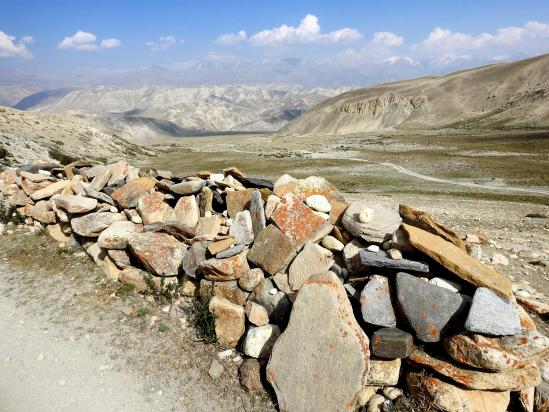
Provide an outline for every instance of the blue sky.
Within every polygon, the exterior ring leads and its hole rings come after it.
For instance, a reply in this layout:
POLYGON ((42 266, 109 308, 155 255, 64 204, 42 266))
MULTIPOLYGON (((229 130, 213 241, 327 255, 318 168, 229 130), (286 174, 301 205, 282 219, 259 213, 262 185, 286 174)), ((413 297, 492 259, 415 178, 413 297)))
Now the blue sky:
MULTIPOLYGON (((364 1, 358 2, 314 1, 207 1, 195 2, 173 1, 3 1, 0 10, 0 68, 13 68, 44 76, 63 76, 96 70, 104 71, 137 68, 154 64, 170 67, 192 62, 225 59, 261 62, 273 66, 281 59, 298 59, 310 64, 311 76, 315 76, 315 68, 338 61, 338 70, 378 70, 381 75, 384 66, 398 66, 402 76, 448 71, 455 68, 527 57, 549 51, 549 1, 494 1, 364 1)), ((210 82, 217 82, 214 73, 210 82)))

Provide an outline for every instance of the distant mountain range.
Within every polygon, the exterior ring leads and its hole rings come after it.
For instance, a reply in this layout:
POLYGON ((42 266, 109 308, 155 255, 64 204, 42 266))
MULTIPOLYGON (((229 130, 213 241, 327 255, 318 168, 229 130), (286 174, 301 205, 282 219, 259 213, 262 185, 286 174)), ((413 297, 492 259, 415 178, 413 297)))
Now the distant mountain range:
POLYGON ((71 114, 91 119, 103 124, 116 131, 126 133, 138 139, 154 136, 182 136, 216 132, 230 132, 275 131, 325 99, 335 96, 348 89, 342 88, 331 89, 323 88, 306 89, 296 86, 248 86, 241 86, 158 87, 130 87, 100 86, 88 88, 66 88, 40 92, 26 97, 16 104, 15 108, 29 111, 71 114))
POLYGON ((285 126, 279 133, 292 135, 343 134, 378 132, 387 130, 408 131, 419 131, 447 129, 483 130, 492 129, 506 130, 521 129, 525 130, 549 129, 549 54, 516 62, 491 65, 457 72, 441 77, 429 77, 378 85, 362 89, 356 89, 326 100, 285 126))

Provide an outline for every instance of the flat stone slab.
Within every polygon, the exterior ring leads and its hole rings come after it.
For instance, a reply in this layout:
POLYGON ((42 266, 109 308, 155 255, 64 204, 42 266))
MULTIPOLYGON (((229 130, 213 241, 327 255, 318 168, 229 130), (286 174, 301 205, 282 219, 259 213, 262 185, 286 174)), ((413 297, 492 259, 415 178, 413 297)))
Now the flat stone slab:
POLYGON ((364 268, 373 267, 402 270, 419 272, 424 273, 429 273, 429 268, 428 264, 420 262, 404 259, 400 259, 396 260, 391 258, 384 252, 373 252, 366 250, 361 250, 358 254, 358 261, 360 266, 364 268))
POLYGON ((356 321, 350 304, 343 286, 335 274, 328 272, 312 276, 307 280, 298 293, 287 328, 275 343, 267 368, 267 378, 275 390, 281 411, 331 411, 354 410, 358 399, 358 394, 366 383, 366 377, 369 367, 369 343, 368 338, 356 321))
POLYGON ((199 264, 200 270, 206 279, 216 281, 238 280, 241 276, 250 270, 247 259, 248 250, 244 250, 238 254, 228 258, 222 259, 213 258, 204 261, 199 264))
POLYGON ((491 337, 470 333, 461 333, 445 339, 444 346, 447 354, 456 361, 475 368, 498 371, 516 368, 523 368, 549 356, 549 339, 538 332, 532 331, 513 336, 497 337, 491 337))
POLYGON ((115 221, 123 221, 127 219, 123 214, 117 213, 104 212, 102 213, 91 213, 71 220, 71 226, 75 233, 87 237, 98 237, 101 232, 108 227, 115 221))
POLYGON ((111 196, 122 208, 133 208, 137 206, 138 199, 145 194, 147 194, 155 185, 156 181, 149 177, 141 177, 130 180, 124 185, 113 192, 111 196))
POLYGON ((247 245, 251 244, 254 240, 254 233, 252 223, 252 218, 250 212, 247 210, 237 213, 229 230, 229 235, 233 237, 235 244, 240 245, 247 245))
POLYGON ((497 336, 515 335, 521 332, 521 324, 518 312, 510 301, 502 298, 489 289, 481 287, 476 289, 473 299, 465 324, 465 329, 471 332, 480 333, 497 336))
POLYGON ((333 226, 324 219, 315 214, 313 210, 304 204, 301 198, 292 194, 287 194, 282 200, 273 213, 271 217, 273 221, 277 226, 288 238, 295 249, 300 250, 307 241, 313 242, 319 240, 331 232, 333 226))
POLYGON ((413 341, 413 336, 406 332, 396 328, 381 328, 374 333, 372 339, 372 354, 378 357, 387 359, 404 358, 408 357, 416 348, 413 341))
POLYGON ((299 290, 303 284, 311 275, 325 272, 331 268, 334 262, 334 260, 325 256, 318 245, 308 242, 305 245, 300 253, 296 257, 291 264, 289 268, 289 285, 293 291, 299 290))
POLYGON ((244 308, 225 299, 215 296, 210 301, 209 306, 209 310, 215 317, 215 330, 218 342, 231 348, 235 348, 245 331, 245 317, 244 308))
POLYGON ((259 232, 248 255, 248 260, 261 268, 270 275, 273 275, 287 266, 296 255, 296 251, 289 238, 282 233, 276 226, 271 224, 266 228, 259 232))
POLYGON ((438 236, 413 226, 403 224, 402 226, 407 235, 412 246, 426 254, 450 271, 471 284, 478 287, 486 287, 495 291, 498 295, 508 298, 512 295, 512 285, 510 279, 480 262, 476 259, 470 256, 458 247, 438 236))
POLYGON ((462 367, 429 355, 423 351, 417 350, 409 356, 409 360, 414 363, 433 370, 440 374, 469 389, 482 390, 511 391, 519 391, 526 388, 538 385, 541 381, 541 373, 536 366, 530 366, 520 369, 512 369, 507 371, 497 372, 485 372, 462 367))
POLYGON ((342 223, 345 228, 355 236, 363 239, 368 242, 381 243, 392 238, 393 233, 400 227, 401 219, 397 213, 386 208, 380 205, 366 205, 362 202, 356 201, 349 205, 342 217, 342 223), (363 221, 362 216, 365 210, 368 210, 369 221, 363 221))
POLYGON ((398 305, 415 332, 417 337, 424 342, 438 342, 441 338, 441 333, 462 307, 464 300, 462 296, 443 288, 431 284, 413 276, 403 272, 398 272, 396 279, 396 284, 398 305))
POLYGON ((98 238, 98 245, 103 248, 108 249, 126 249, 128 238, 135 233, 141 231, 142 225, 135 224, 130 221, 114 221, 108 228, 101 232, 98 238))
POLYGON ((74 195, 57 195, 52 199, 56 207, 62 209, 71 214, 84 213, 89 212, 93 210, 97 207, 97 200, 82 196, 74 195))
POLYGON ((252 194, 250 201, 249 212, 251 216, 253 232, 255 236, 262 230, 266 227, 266 219, 264 206, 264 202, 261 195, 261 191, 255 190, 252 194))
POLYGON ((375 325, 392 328, 397 325, 395 312, 392 301, 390 287, 388 278, 383 276, 373 275, 364 287, 360 296, 361 313, 365 322, 375 325))

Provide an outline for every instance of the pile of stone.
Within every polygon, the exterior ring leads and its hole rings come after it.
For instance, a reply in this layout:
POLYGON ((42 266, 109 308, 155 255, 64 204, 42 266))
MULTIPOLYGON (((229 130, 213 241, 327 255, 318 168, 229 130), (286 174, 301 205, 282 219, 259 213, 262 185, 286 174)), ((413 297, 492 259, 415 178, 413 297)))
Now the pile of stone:
POLYGON ((420 410, 467 411, 546 410, 549 398, 547 378, 549 343, 514 296, 511 280, 471 256, 460 236, 435 221, 429 214, 402 205, 397 213, 379 205, 356 202, 349 204, 333 185, 319 176, 299 180, 285 174, 275 182, 249 177, 234 167, 217 174, 205 171, 181 176, 160 170, 144 172, 123 161, 108 165, 79 161, 63 167, 55 164, 26 165, 0 172, 0 201, 16 208, 30 226, 42 228, 62 246, 80 244, 111 280, 133 284, 138 291, 147 291, 151 277, 158 287, 178 285, 180 293, 208 296, 219 344, 240 350, 245 358, 241 368, 241 383, 250 390, 261 388, 263 374, 274 389, 281 411, 341 411, 363 406, 369 411, 387 410, 405 394, 420 410))

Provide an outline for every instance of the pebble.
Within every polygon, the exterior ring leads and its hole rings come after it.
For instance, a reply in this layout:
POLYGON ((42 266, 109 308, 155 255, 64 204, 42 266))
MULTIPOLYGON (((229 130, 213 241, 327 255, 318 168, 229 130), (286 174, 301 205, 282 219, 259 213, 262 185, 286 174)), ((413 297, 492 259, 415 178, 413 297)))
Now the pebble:
POLYGON ((222 376, 224 372, 224 368, 222 364, 216 359, 213 359, 210 365, 208 372, 209 376, 213 379, 217 379, 221 377, 222 376))
POLYGON ((371 245, 367 247, 367 250, 371 252, 379 252, 380 250, 379 246, 377 245, 371 245))
POLYGON ((321 195, 311 195, 305 199, 305 203, 310 207, 316 211, 325 213, 329 213, 331 211, 332 207, 328 200, 327 200, 325 196, 321 195))

